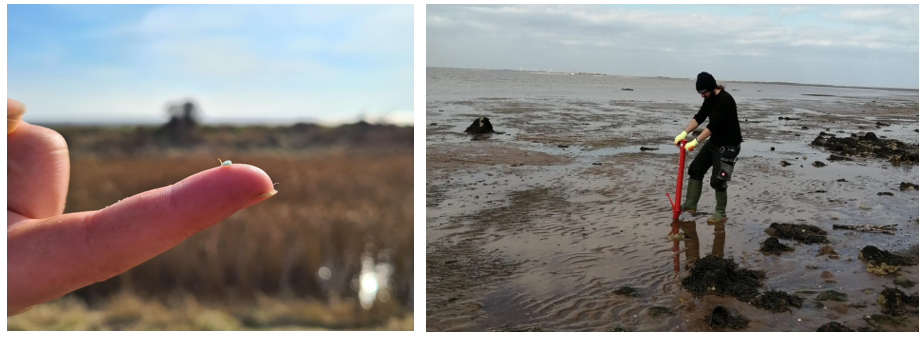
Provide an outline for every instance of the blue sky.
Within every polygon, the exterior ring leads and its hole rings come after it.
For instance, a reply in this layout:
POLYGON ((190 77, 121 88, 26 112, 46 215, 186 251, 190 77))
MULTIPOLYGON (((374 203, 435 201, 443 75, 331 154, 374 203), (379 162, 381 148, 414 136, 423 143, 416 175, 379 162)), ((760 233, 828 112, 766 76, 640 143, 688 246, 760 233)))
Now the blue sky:
POLYGON ((193 99, 202 109, 205 122, 242 121, 283 121, 314 120, 326 123, 354 122, 360 115, 371 121, 386 120, 410 125, 413 119, 413 6, 204 5, 8 5, 8 96, 28 105, 26 121, 61 122, 136 121, 159 122, 165 119, 165 107, 172 102, 193 99))
POLYGON ((497 69, 529 69, 578 71, 640 76, 694 77, 699 71, 709 71, 722 80, 783 82, 853 86, 919 88, 919 5, 466 5, 427 5, 427 66, 497 69))

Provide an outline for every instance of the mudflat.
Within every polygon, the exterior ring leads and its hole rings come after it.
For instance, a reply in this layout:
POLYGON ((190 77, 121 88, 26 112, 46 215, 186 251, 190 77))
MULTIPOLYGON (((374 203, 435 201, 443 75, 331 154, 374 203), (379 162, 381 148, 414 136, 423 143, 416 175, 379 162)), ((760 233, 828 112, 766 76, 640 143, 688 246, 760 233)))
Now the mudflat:
MULTIPOLYGON (((915 261, 877 273, 858 255, 867 245, 915 260, 919 253, 919 193, 912 185, 918 184, 919 114, 918 91, 751 83, 725 83, 737 102, 744 143, 729 186, 728 221, 713 226, 705 222, 715 207, 714 192, 706 182, 696 215, 685 214, 675 223, 665 193, 674 194, 680 150, 671 143, 701 105, 692 80, 429 68, 427 72, 426 325, 428 331, 813 331, 825 326, 864 331, 919 331, 918 308, 911 304, 919 292, 919 264, 915 261), (733 273, 745 270, 760 274, 745 297, 722 293, 721 282, 734 277, 708 274, 692 293, 682 281, 692 275, 696 262, 710 255, 731 260, 733 273), (470 136, 463 131, 478 117, 489 117, 495 134, 470 136), (769 238, 792 249, 768 254, 759 250, 769 238), (829 148, 813 142, 820 138, 846 147, 829 148), (716 318, 734 318, 735 324, 716 324, 716 318)), ((698 151, 687 154, 687 167, 698 151)))

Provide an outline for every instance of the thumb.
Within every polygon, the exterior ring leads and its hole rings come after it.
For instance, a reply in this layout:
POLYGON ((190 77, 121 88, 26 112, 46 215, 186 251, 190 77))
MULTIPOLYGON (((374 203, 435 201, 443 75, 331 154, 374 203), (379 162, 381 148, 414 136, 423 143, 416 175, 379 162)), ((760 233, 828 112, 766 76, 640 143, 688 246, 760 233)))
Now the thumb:
POLYGON ((25 220, 8 228, 8 312, 12 313, 32 305, 46 302, 85 286, 111 278, 173 247, 192 235, 219 222, 239 210, 269 198, 276 193, 268 175, 260 169, 249 165, 236 164, 229 166, 213 168, 191 176, 173 185, 137 194, 99 211, 66 214, 41 220, 25 220))

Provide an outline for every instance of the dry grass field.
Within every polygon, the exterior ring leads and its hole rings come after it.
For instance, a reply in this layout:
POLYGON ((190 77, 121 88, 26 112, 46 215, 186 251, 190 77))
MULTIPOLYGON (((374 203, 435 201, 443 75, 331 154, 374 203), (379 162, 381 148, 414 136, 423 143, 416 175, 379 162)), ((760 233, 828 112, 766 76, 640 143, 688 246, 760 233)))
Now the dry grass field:
POLYGON ((413 171, 412 128, 356 124, 332 128, 213 127, 196 129, 197 143, 187 146, 170 145, 152 135, 153 128, 107 128, 53 127, 65 136, 71 151, 71 177, 65 212, 96 210, 143 191, 169 185, 195 173, 218 165, 217 158, 261 167, 276 183, 277 196, 238 212, 218 224, 187 239, 178 246, 114 278, 84 288, 8 320, 9 330, 142 330, 411 329, 413 325, 413 171), (371 305, 360 305, 358 294, 362 269, 375 272, 378 290, 371 305))

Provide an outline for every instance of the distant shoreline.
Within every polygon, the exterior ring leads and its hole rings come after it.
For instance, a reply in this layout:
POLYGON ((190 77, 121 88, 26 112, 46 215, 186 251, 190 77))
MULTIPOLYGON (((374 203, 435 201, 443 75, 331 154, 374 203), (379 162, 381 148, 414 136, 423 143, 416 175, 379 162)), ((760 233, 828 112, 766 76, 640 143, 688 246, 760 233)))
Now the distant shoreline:
MULTIPOLYGON (((718 81, 722 83, 735 83, 758 84, 781 85, 811 87, 834 88, 861 89, 900 91, 912 91, 919 92, 919 88, 900 88, 878 87, 849 86, 839 85, 817 84, 812 84, 788 82, 773 82, 751 81, 718 81)), ((553 71, 536 71, 526 70, 504 69, 490 69, 468 68, 444 67, 425 67, 428 69, 446 69, 461 70, 484 71, 501 71, 522 72, 548 74, 570 74, 573 72, 553 71)), ((694 78, 681 78, 662 76, 642 76, 581 72, 577 72, 577 74, 588 76, 610 76, 630 78, 652 78, 682 80, 694 80, 694 78)))
MULTIPOLYGON (((139 127, 158 127, 164 125, 167 121, 159 120, 130 120, 126 121, 94 120, 64 122, 58 121, 27 120, 25 121, 31 124, 48 127, 139 127)), ((224 127, 228 126, 239 127, 253 127, 257 126, 276 127, 289 127, 299 124, 313 124, 333 128, 341 126, 354 124, 357 122, 329 123, 314 121, 285 121, 269 120, 265 121, 253 120, 248 120, 226 121, 218 120, 220 121, 202 122, 198 125, 209 127, 224 127)), ((392 123, 376 121, 366 123, 378 125, 391 125, 399 127, 414 127, 413 123, 392 123)))

